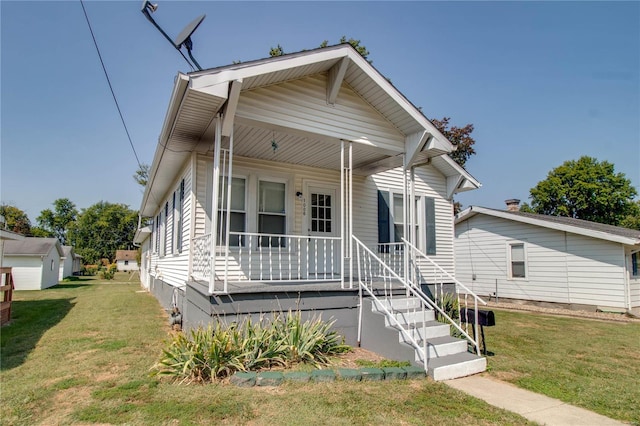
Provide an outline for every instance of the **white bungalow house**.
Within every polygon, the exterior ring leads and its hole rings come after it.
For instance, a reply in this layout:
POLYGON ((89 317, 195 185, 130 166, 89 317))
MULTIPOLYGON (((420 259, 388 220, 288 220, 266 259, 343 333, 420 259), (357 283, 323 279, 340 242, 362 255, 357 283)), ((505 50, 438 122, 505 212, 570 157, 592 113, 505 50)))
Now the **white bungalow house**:
POLYGON ((41 290, 58 284, 61 258, 65 256, 62 247, 56 238, 45 238, 27 237, 22 240, 12 240, 4 242, 4 253, 3 266, 12 268, 13 281, 16 290, 41 290))
POLYGON ((63 280, 64 278, 78 274, 81 270, 81 262, 82 256, 76 254, 72 246, 62 246, 64 256, 61 260, 60 265, 59 276, 59 280, 63 280))
POLYGON ((501 301, 547 302, 578 309, 613 311, 640 313, 640 276, 638 272, 638 260, 640 249, 640 231, 570 218, 550 216, 472 206, 457 215, 455 232, 456 272, 457 278, 469 284, 474 292, 481 295, 496 297, 501 301))
MULTIPOLYGON (((428 345, 414 354, 414 347, 427 341, 413 318, 408 324, 392 315, 400 309, 388 300, 394 292, 413 295, 413 302, 403 301, 414 309, 432 310, 431 296, 443 291, 443 283, 464 290, 454 277, 452 196, 459 192, 478 188, 480 184, 446 154, 452 150, 452 144, 404 96, 351 47, 347 44, 177 75, 140 209, 142 221, 134 242, 142 248, 141 284, 154 293, 165 307, 178 306, 188 328, 220 318, 298 309, 332 318, 349 343, 358 344, 391 356, 423 360, 447 352, 428 345), (399 350, 388 344, 384 315, 373 315, 371 309, 385 313, 394 329, 390 334, 399 350), (402 340, 410 345, 398 346, 398 329, 402 340)), ((456 354, 454 349, 447 353, 458 360, 428 362, 430 374, 439 379, 484 370, 485 360, 471 354, 456 354), (439 364, 464 363, 455 373, 443 367, 440 374, 433 371, 439 364)), ((466 342, 456 342, 458 352, 466 352, 466 342)))
POLYGON ((115 259, 118 271, 139 271, 139 266, 137 260, 138 250, 116 250, 115 259))

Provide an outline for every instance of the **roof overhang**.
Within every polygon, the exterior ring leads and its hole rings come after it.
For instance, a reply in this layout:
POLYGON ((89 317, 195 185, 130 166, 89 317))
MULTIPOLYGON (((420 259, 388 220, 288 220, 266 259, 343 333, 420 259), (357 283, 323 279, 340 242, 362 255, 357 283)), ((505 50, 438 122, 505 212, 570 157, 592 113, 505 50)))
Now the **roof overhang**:
POLYGON ((143 243, 150 236, 152 232, 152 230, 150 226, 145 226, 145 227, 137 229, 135 234, 134 237, 133 243, 137 245, 139 245, 143 243))
POLYGON ((638 231, 638 237, 634 238, 617 235, 601 231, 588 229, 581 227, 563 223, 552 222, 528 216, 513 214, 507 211, 502 211, 476 206, 471 206, 455 215, 455 225, 470 219, 475 216, 481 214, 536 226, 585 236, 607 241, 633 246, 640 245, 640 231, 638 231))
MULTIPOLYGON (((327 74, 326 105, 335 102, 340 86, 344 83, 389 122, 402 138, 405 147, 399 152, 383 146, 376 146, 365 140, 354 140, 354 157, 361 160, 359 164, 354 164, 354 173, 368 173, 372 171, 402 165, 402 155, 410 146, 412 163, 420 164, 452 151, 454 147, 423 114, 349 44, 334 46, 199 71, 187 74, 179 73, 176 79, 151 167, 140 210, 140 216, 151 217, 159 210, 177 175, 194 152, 208 152, 211 148, 215 116, 224 111, 227 117, 235 114, 239 96, 252 90, 320 74, 327 74)), ((326 153, 332 150, 339 153, 340 139, 334 135, 310 134, 276 123, 258 123, 246 117, 236 117, 236 133, 254 131, 253 138, 268 137, 276 131, 295 141, 300 152, 305 149, 304 143, 312 145, 324 140, 322 150, 318 152, 318 163, 295 163, 318 167, 339 168, 339 164, 319 161, 329 157, 326 153), (260 126, 261 134, 255 134, 256 126, 260 126)), ((479 187, 479 183, 461 168, 456 169, 445 159, 436 166, 448 173, 446 177, 456 175, 449 184, 451 194, 479 187)), ((229 133, 229 122, 222 122, 223 136, 229 133)), ((259 153, 252 152, 253 158, 262 158, 259 153)), ((237 155, 242 156, 239 145, 237 155)))

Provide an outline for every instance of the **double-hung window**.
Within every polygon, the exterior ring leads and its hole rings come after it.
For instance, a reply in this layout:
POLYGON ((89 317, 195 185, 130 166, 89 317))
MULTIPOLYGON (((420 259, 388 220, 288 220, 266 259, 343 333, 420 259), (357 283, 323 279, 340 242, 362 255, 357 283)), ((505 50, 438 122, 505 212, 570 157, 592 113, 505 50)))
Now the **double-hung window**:
POLYGON ((525 244, 520 242, 515 243, 509 243, 509 252, 510 274, 510 278, 526 278, 526 255, 525 244))
POLYGON ((217 241, 223 242, 226 237, 227 215, 226 216, 227 206, 227 200, 230 195, 231 199, 229 222, 230 235, 229 236, 229 246, 234 246, 236 247, 245 245, 244 236, 235 233, 242 233, 246 231, 246 179, 238 177, 232 177, 230 194, 227 192, 228 178, 224 177, 220 182, 219 193, 221 195, 218 200, 218 216, 217 241))
POLYGON ((637 277, 639 276, 638 267, 638 260, 639 254, 640 253, 636 252, 631 254, 631 262, 632 266, 631 270, 632 274, 633 277, 637 277))
POLYGON ((258 181, 258 232, 261 234, 269 234, 273 236, 262 236, 259 243, 262 247, 285 247, 285 238, 274 236, 275 235, 286 234, 286 183, 267 181, 258 181))

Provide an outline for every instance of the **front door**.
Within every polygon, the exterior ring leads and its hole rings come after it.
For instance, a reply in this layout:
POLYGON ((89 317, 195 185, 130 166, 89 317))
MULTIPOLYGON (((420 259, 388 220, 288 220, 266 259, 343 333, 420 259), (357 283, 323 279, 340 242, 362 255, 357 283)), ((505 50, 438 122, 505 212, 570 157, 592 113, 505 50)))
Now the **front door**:
POLYGON ((336 187, 320 186, 308 185, 308 195, 306 211, 308 234, 311 238, 309 240, 309 277, 326 278, 340 275, 339 259, 340 255, 340 241, 336 238, 329 238, 339 236, 339 210, 336 187))

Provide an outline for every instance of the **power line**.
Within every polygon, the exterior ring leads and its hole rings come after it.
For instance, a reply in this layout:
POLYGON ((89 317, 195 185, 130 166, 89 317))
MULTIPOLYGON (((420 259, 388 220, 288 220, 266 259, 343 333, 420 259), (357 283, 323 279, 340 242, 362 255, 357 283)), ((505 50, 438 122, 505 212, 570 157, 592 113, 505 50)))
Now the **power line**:
POLYGON ((103 60, 95 37, 87 14, 84 4, 83 0, 79 0, 82 7, 86 21, 90 31, 93 42, 100 60, 101 65, 103 70, 109 87, 118 112, 120 117, 128 139, 139 167, 142 168, 142 166, 134 146, 118 102, 103 60))

